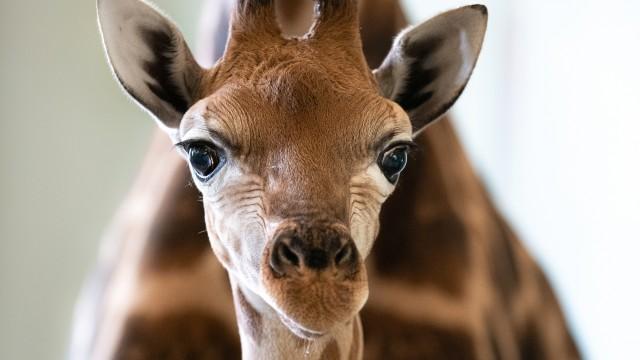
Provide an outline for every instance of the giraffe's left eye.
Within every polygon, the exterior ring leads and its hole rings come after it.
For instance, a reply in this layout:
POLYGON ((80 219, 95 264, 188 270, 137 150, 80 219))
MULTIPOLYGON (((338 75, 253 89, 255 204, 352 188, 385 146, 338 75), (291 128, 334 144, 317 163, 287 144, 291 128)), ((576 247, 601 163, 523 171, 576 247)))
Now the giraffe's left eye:
POLYGON ((393 184, 397 183, 400 175, 406 166, 408 159, 409 146, 404 144, 392 147, 381 154, 378 160, 378 165, 389 182, 393 184))
POLYGON ((222 162, 222 158, 217 150, 207 144, 199 143, 193 143, 191 144, 186 144, 185 149, 188 154, 189 162, 194 173, 199 180, 204 181, 209 180, 220 166, 222 162))

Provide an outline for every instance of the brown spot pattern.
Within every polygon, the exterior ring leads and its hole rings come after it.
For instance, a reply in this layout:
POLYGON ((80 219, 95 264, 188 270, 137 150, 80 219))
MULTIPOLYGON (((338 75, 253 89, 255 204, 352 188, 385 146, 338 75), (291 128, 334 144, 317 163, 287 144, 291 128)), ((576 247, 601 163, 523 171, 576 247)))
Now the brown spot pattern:
POLYGON ((197 310, 188 310, 178 313, 172 313, 156 319, 146 318, 142 316, 131 316, 125 325, 125 329, 113 358, 120 360, 155 359, 159 360, 214 359, 240 359, 240 348, 239 337, 221 321, 210 314, 197 310))
POLYGON ((492 253, 490 259, 490 272, 499 295, 502 299, 504 304, 511 305, 511 299, 518 289, 520 281, 520 275, 515 253, 513 247, 513 242, 517 240, 506 222, 499 217, 495 227, 496 231, 494 239, 490 242, 492 249, 492 253))
POLYGON ((365 344, 364 359, 371 360, 404 359, 402 360, 421 359, 465 360, 476 358, 471 335, 462 329, 447 329, 435 326, 426 322, 417 322, 399 318, 392 313, 366 307, 361 314, 364 331, 365 344))
POLYGON ((518 344, 521 360, 540 360, 549 359, 544 349, 544 344, 540 335, 539 330, 535 324, 530 321, 521 329, 521 333, 518 339, 518 344))
POLYGON ((188 186, 190 177, 186 166, 177 173, 174 182, 179 184, 179 189, 174 188, 166 193, 161 205, 159 213, 154 219, 144 255, 144 268, 159 271, 187 267, 197 263, 198 259, 203 255, 212 255, 209 241, 207 237, 203 206, 199 201, 199 191, 193 186, 188 186))
POLYGON ((487 318, 485 328, 493 357, 494 360, 502 360, 503 358, 498 338, 496 331, 495 324, 487 318))
MULTIPOLYGON (((449 200, 443 197, 441 184, 443 180, 438 174, 434 159, 426 153, 416 154, 417 159, 411 161, 401 179, 396 191, 382 208, 380 234, 373 250, 374 266, 380 276, 410 283, 414 286, 432 285, 454 296, 461 296, 464 289, 464 280, 468 272, 470 252, 469 245, 469 234, 463 221, 452 211, 447 210, 449 200), (416 214, 420 204, 437 204, 445 207, 437 217, 421 217, 416 214), (429 188, 419 184, 432 184, 429 188), (420 189, 417 195, 415 189, 420 189)), ((424 143, 424 136, 420 136, 419 141, 424 143)))
POLYGON ((560 318, 560 323, 564 328, 562 332, 564 337, 564 341, 570 359, 578 359, 582 358, 581 353, 569 329, 562 312, 561 306, 556 297, 552 287, 544 272, 538 266, 534 269, 536 270, 539 289, 538 293, 541 298, 541 302, 542 306, 553 312, 556 316, 560 318))

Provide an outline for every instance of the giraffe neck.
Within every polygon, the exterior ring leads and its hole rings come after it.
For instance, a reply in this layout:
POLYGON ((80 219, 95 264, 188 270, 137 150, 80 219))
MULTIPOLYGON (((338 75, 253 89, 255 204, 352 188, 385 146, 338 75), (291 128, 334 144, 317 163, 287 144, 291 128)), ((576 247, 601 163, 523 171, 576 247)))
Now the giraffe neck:
POLYGON ((283 323, 276 311, 252 291, 241 285, 230 274, 230 279, 241 342, 243 359, 285 359, 294 358, 307 360, 332 359, 358 359, 362 357, 363 342, 361 334, 361 325, 359 315, 342 325, 336 327, 330 332, 318 338, 312 339, 304 339, 291 332, 283 323))

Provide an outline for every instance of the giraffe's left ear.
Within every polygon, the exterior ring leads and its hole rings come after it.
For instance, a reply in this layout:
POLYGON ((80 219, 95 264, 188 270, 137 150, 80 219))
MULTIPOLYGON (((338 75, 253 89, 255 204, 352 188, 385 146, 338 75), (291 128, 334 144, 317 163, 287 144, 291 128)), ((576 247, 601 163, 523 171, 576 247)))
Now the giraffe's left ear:
POLYGON ((487 8, 481 5, 472 5, 447 12, 437 16, 419 25, 405 30, 397 37, 391 50, 382 64, 374 73, 383 95, 399 104, 410 116, 413 129, 415 134, 447 111, 461 94, 469 79, 477 60, 483 41, 487 23, 487 8))
POLYGON ((97 0, 97 6, 100 29, 110 65, 118 81, 129 95, 153 116, 167 133, 174 138, 183 115, 196 100, 198 87, 204 71, 195 61, 181 33, 170 20, 145 1, 137 0, 97 0))

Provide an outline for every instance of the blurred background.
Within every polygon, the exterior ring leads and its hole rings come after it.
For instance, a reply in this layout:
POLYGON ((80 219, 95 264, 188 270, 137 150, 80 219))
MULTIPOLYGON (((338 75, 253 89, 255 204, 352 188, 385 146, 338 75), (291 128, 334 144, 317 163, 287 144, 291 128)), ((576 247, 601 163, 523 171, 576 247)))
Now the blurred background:
MULTIPOLYGON (((452 113, 471 159, 502 209, 553 281, 581 347, 589 359, 640 359, 640 288, 638 279, 640 259, 640 11, 640 2, 620 0, 484 0, 491 14, 485 46, 472 80, 452 113)), ((74 303, 83 281, 95 261, 100 237, 132 182, 147 145, 153 122, 122 95, 107 67, 97 30, 94 0, 1 1, 0 7, 0 359, 62 359, 67 347, 74 303)), ((194 45, 202 0, 159 0, 154 1, 179 24, 189 42, 194 45)), ((446 0, 403 0, 412 23, 470 1, 446 0)))

